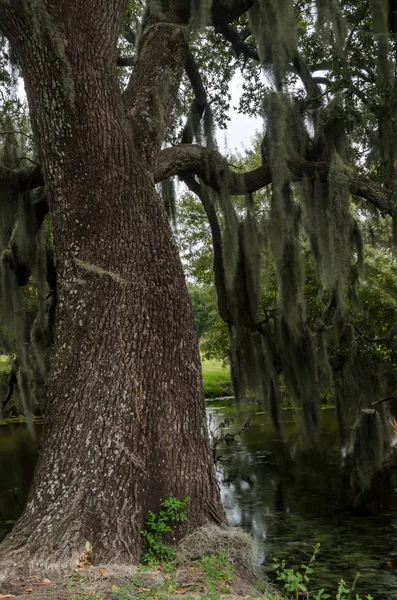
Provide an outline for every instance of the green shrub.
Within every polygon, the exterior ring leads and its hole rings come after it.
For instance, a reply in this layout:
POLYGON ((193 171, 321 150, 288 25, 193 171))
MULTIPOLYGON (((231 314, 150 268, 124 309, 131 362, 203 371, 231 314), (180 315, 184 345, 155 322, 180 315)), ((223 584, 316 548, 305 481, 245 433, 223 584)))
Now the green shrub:
POLYGON ((158 514, 148 511, 144 529, 140 532, 143 538, 145 551, 141 559, 142 563, 151 564, 170 561, 174 555, 174 549, 163 541, 166 534, 172 531, 172 523, 183 522, 187 520, 185 510, 190 499, 188 497, 182 500, 175 498, 170 498, 166 500, 161 504, 158 514))

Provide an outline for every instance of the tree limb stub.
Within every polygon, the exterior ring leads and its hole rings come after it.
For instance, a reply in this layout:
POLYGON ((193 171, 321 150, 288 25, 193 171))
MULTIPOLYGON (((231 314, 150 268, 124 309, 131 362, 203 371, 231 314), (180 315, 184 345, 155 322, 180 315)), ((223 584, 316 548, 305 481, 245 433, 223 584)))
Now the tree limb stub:
MULTIPOLYGON (((199 145, 191 144, 183 144, 176 146, 163 149, 160 154, 155 173, 155 181, 158 182, 168 177, 182 173, 190 172, 196 175, 205 183, 217 191, 227 186, 230 195, 242 195, 255 192, 272 183, 271 170, 266 164, 251 171, 240 173, 231 170, 225 158, 217 150, 211 150, 199 145)), ((351 193, 365 199, 376 207, 382 214, 393 215, 395 211, 393 192, 358 174, 353 176, 350 187, 351 193)), ((293 180, 297 181, 306 177, 311 178, 317 174, 323 179, 328 178, 329 164, 322 161, 309 161, 301 159, 287 162, 293 180)))

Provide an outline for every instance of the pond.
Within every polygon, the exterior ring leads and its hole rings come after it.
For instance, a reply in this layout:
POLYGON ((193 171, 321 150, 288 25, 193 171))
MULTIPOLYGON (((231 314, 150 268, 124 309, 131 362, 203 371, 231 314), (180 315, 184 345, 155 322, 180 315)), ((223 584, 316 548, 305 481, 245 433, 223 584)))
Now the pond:
MULTIPOLYGON (((254 407, 236 408, 230 400, 218 400, 207 404, 213 428, 226 418, 234 420, 229 426, 230 432, 235 430, 250 418, 250 428, 242 434, 236 446, 218 445, 217 454, 222 456, 216 467, 221 485, 223 502, 231 525, 239 525, 251 532, 258 542, 264 570, 274 578, 273 557, 284 559, 293 566, 306 562, 314 544, 321 543, 321 551, 316 562, 315 575, 320 585, 334 591, 339 578, 351 583, 358 571, 362 574, 357 585, 357 591, 363 594, 371 593, 376 600, 397 600, 397 484, 392 473, 389 483, 380 489, 370 515, 357 516, 347 512, 337 514, 334 509, 349 503, 349 470, 343 468, 343 456, 339 447, 339 435, 333 409, 322 410, 321 436, 319 450, 297 459, 298 428, 290 410, 283 411, 284 427, 295 461, 286 460, 284 452, 264 414, 256 412, 254 407)), ((0 539, 8 531, 22 510, 27 494, 37 455, 36 443, 32 441, 23 425, 15 424, 0 426, 0 539)))

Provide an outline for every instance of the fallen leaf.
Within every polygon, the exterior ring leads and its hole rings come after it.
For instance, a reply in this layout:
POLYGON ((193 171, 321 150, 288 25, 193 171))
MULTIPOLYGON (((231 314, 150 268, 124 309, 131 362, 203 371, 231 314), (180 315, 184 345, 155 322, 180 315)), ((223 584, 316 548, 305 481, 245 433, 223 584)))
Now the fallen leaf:
POLYGON ((99 571, 101 575, 105 577, 109 576, 109 571, 105 568, 99 568, 99 571))
POLYGON ((387 567, 392 568, 393 564, 391 561, 386 561, 386 563, 387 567))
POLYGON ((182 589, 184 588, 180 589, 181 590, 175 590, 175 593, 178 594, 183 594, 187 592, 187 588, 182 589))
POLYGON ((28 592, 32 592, 34 590, 32 588, 28 588, 24 591, 28 592))
POLYGON ((85 549, 87 553, 91 553, 92 549, 92 547, 89 541, 86 541, 85 545, 85 549))
POLYGON ((112 584, 111 587, 111 591, 117 591, 121 588, 120 587, 114 584, 112 584))
POLYGON ((0 599, 10 598, 14 598, 15 596, 11 594, 0 594, 0 599))
POLYGON ((42 579, 42 583, 47 585, 52 583, 50 579, 46 578, 43 578, 45 579, 42 579))

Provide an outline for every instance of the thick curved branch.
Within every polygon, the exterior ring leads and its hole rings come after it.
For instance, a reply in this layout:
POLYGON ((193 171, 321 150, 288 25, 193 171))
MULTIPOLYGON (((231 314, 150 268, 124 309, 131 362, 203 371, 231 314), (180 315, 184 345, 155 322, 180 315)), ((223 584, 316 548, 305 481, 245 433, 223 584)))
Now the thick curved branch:
MULTIPOLYGON (((190 172, 196 175, 205 183, 217 191, 228 188, 230 195, 241 195, 254 192, 270 184, 272 180, 269 167, 263 166, 248 172, 239 173, 231 170, 225 158, 216 150, 210 150, 202 146, 191 144, 185 144, 163 149, 160 154, 155 173, 155 181, 158 182, 165 178, 183 173, 190 172)), ((374 205, 384 214, 393 215, 395 211, 395 204, 392 192, 378 184, 360 175, 355 175, 352 179, 350 189, 352 193, 365 199, 374 205)), ((287 163, 293 180, 299 180, 306 177, 311 178, 319 175, 321 179, 327 179, 329 168, 328 163, 320 161, 294 160, 287 163)))
POLYGON ((264 167, 260 167, 248 173, 242 174, 231 171, 225 158, 216 150, 211 150, 205 147, 193 144, 182 144, 177 146, 166 148, 161 151, 155 172, 155 181, 158 182, 173 175, 190 172, 196 175, 207 185, 219 192, 226 184, 232 195, 241 195, 251 191, 255 191, 271 183, 270 170, 264 167))
POLYGON ((236 0, 232 1, 228 0, 213 0, 211 17, 212 21, 211 25, 221 25, 231 23, 236 20, 251 8, 254 2, 253 0, 236 0))
MULTIPOLYGON (((231 23, 236 20, 245 13, 252 7, 254 0, 213 0, 211 4, 210 25, 216 26, 231 23)), ((166 9, 167 17, 174 22, 184 24, 188 24, 191 19, 191 2, 184 0, 168 0, 166 9)))
POLYGON ((217 294, 218 313, 224 322, 231 322, 231 316, 228 306, 224 266, 222 248, 222 237, 221 230, 215 208, 208 193, 205 189, 194 177, 191 173, 184 173, 180 178, 187 186, 201 201, 209 222, 211 233, 213 248, 213 263, 215 283, 217 294))

